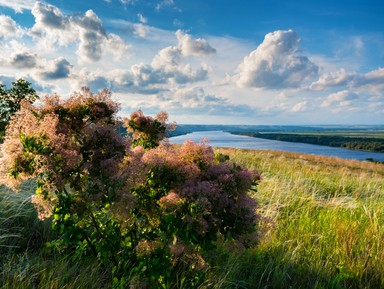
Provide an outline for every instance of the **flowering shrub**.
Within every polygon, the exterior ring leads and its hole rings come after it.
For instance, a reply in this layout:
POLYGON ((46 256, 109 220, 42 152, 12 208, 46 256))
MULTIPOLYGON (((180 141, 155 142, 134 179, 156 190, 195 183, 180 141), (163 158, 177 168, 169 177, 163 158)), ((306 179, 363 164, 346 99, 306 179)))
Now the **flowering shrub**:
POLYGON ((7 88, 4 84, 0 84, 0 137, 2 137, 9 122, 13 114, 20 109, 20 105, 23 100, 32 103, 39 98, 38 97, 35 90, 31 87, 31 83, 21 78, 16 81, 12 83, 12 88, 7 88))
POLYGON ((141 110, 138 110, 131 114, 130 118, 125 120, 125 125, 128 129, 128 132, 132 133, 132 146, 141 146, 145 149, 149 149, 158 146, 160 141, 165 138, 167 131, 171 131, 175 128, 175 124, 166 124, 169 115, 165 112, 159 112, 155 118, 149 116, 145 116, 141 110))
POLYGON ((17 186, 21 181, 31 177, 37 177, 37 188, 32 200, 41 218, 53 218, 54 227, 60 232, 60 238, 54 244, 59 250, 74 249, 78 255, 94 254, 104 266, 112 270, 114 288, 168 287, 177 280, 187 288, 195 288, 203 282, 204 273, 209 267, 204 258, 205 253, 215 249, 217 238, 234 240, 245 245, 255 240, 257 214, 255 213, 256 203, 247 193, 256 183, 259 177, 257 173, 245 170, 230 161, 223 155, 215 156, 212 148, 205 143, 197 144, 189 140, 182 145, 172 145, 163 141, 167 131, 174 126, 166 123, 168 116, 163 111, 154 118, 144 116, 141 111, 134 112, 125 122, 132 136, 125 139, 118 133, 116 113, 119 107, 111 98, 108 90, 93 94, 87 89, 77 93, 67 100, 62 100, 57 96, 46 97, 41 108, 24 103, 9 125, 2 149, 3 157, 2 164, 9 174, 7 181, 8 186, 17 186))

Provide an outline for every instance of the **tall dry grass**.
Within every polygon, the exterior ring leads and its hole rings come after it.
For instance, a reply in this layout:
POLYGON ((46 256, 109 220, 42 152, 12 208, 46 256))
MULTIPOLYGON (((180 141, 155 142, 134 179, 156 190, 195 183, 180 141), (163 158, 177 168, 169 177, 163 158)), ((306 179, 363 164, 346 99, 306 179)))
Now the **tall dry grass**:
POLYGON ((270 151, 258 151, 230 149, 220 149, 219 151, 230 155, 233 160, 241 163, 248 167, 260 170, 262 174, 262 180, 256 193, 260 204, 260 213, 265 220, 261 225, 264 231, 259 246, 241 257, 230 257, 236 259, 221 288, 384 288, 384 165, 349 160, 270 151))
POLYGON ((52 247, 47 246, 47 243, 55 238, 56 234, 52 230, 49 220, 42 221, 38 220, 36 211, 31 202, 31 196, 35 189, 35 185, 33 181, 29 181, 23 184, 19 192, 15 192, 4 186, 0 186, 0 288, 5 289, 60 289, 64 288, 69 289, 85 288, 90 289, 109 288, 110 281, 107 274, 104 275, 96 260, 88 258, 80 262, 74 262, 72 256, 55 251, 52 247))

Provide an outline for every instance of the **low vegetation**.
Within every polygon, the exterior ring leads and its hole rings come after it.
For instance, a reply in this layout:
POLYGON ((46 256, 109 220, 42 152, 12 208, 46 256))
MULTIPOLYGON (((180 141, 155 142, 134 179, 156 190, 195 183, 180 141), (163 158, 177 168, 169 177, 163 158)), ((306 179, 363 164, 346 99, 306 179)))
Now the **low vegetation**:
MULTIPOLYGON (((228 245, 220 245, 216 254, 209 256, 211 267, 200 288, 382 288, 384 284, 384 200, 382 194, 384 187, 384 166, 380 164, 270 151, 220 149, 215 152, 229 155, 231 159, 250 168, 259 168, 262 178, 256 193, 259 205, 261 235, 258 245, 244 251, 228 245)), ((47 248, 44 243, 53 238, 48 224, 40 221, 29 202, 32 184, 25 184, 20 193, 14 194, 2 186, 0 202, 2 240, 1 244, 3 257, 0 262, 0 281, 2 288, 110 288, 109 276, 93 257, 85 257, 75 263, 70 256, 47 248), (12 218, 12 226, 8 221, 12 218)), ((176 281, 167 288, 187 288, 176 281)))
POLYGON ((265 229, 264 234, 258 246, 242 256, 233 256, 234 262, 226 277, 245 288, 382 288, 384 284, 384 229, 383 225, 384 217, 383 200, 384 180, 384 166, 380 164, 278 152, 234 150, 219 150, 228 154, 234 159, 250 168, 257 167, 262 171, 262 180, 259 187, 258 197, 260 214, 265 218, 265 229))

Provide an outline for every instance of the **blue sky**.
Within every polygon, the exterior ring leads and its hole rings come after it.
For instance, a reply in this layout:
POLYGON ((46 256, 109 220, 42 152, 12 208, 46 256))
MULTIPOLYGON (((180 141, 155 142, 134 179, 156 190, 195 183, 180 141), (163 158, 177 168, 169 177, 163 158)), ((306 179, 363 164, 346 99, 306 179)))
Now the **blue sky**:
POLYGON ((162 109, 170 113, 170 119, 179 123, 242 124, 384 124, 384 2, 380 0, 321 1, 241 0, 152 0, 109 0, 81 1, 70 0, 40 1, 22 0, 10 1, 0 0, 0 81, 8 85, 20 76, 31 82, 40 95, 57 93, 65 97, 87 85, 94 91, 108 87, 122 106, 120 115, 127 115, 139 108, 147 114, 155 114, 162 109))

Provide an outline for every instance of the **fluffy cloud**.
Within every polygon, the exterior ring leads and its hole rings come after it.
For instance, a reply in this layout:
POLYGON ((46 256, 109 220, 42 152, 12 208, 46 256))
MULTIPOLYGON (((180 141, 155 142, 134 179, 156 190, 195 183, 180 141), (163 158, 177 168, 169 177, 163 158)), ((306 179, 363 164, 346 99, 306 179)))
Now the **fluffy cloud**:
POLYGON ((36 2, 31 12, 35 18, 36 23, 34 27, 35 30, 43 29, 47 27, 53 29, 66 29, 69 24, 69 17, 64 16, 58 8, 54 6, 50 5, 46 5, 40 2, 36 2))
POLYGON ((3 42, 0 41, 0 66, 4 69, 0 72, 12 75, 10 74, 15 74, 15 70, 19 71, 18 75, 25 75, 29 70, 34 68, 38 66, 39 59, 37 54, 33 50, 31 50, 21 41, 14 39, 12 37, 8 40, 3 42))
POLYGON ((359 90, 363 90, 368 91, 375 94, 382 94, 384 90, 384 68, 379 68, 379 69, 371 71, 365 74, 360 75, 354 78, 354 80, 352 84, 353 87, 359 90))
POLYGON ((317 91, 321 91, 334 87, 340 86, 347 85, 353 80, 356 75, 356 73, 352 72, 348 72, 344 69, 341 69, 341 70, 334 72, 324 74, 320 76, 319 80, 311 84, 310 88, 317 91))
POLYGON ((115 61, 121 60, 122 57, 126 56, 127 53, 130 48, 130 45, 127 45, 122 38, 115 34, 109 32, 107 42, 104 44, 103 49, 105 54, 110 52, 113 56, 115 61))
POLYGON ((346 89, 360 92, 365 93, 377 95, 381 95, 384 88, 384 68, 380 68, 364 74, 359 74, 355 72, 347 72, 344 68, 338 71, 325 74, 321 75, 318 81, 311 84, 310 87, 313 90, 320 91, 324 91, 333 88, 338 87, 342 87, 346 89))
POLYGON ((294 105, 290 111, 291 112, 301 112, 307 110, 308 102, 309 101, 304 101, 299 103, 298 103, 294 105))
POLYGON ((80 44, 78 49, 76 53, 80 56, 81 59, 91 62, 96 61, 100 59, 102 55, 102 47, 105 41, 106 42, 108 38, 104 28, 101 21, 98 17, 92 10, 88 10, 84 16, 76 17, 73 18, 73 22, 77 27, 80 33, 80 44))
POLYGON ((144 14, 139 14, 141 13, 137 14, 138 18, 141 23, 145 24, 149 21, 148 20, 147 18, 142 15, 144 14))
POLYGON ((180 30, 176 31, 176 35, 178 40, 178 47, 184 56, 191 56, 189 55, 197 56, 207 55, 211 54, 216 53, 216 49, 212 48, 206 40, 204 39, 199 38, 194 40, 190 35, 186 34, 180 30))
POLYGON ((294 30, 288 30, 286 31, 277 31, 267 34, 262 44, 259 45, 256 50, 250 53, 237 68, 237 74, 235 77, 238 86, 270 89, 293 88, 300 87, 303 82, 311 79, 317 75, 318 71, 318 67, 305 56, 299 56, 297 52, 299 47, 300 39, 294 30))
POLYGON ((31 29, 30 28, 29 33, 40 45, 41 49, 54 49, 58 46, 66 46, 73 42, 78 40, 78 38, 75 34, 75 29, 71 27, 71 23, 70 18, 62 14, 60 10, 56 7, 51 5, 46 5, 40 2, 36 2, 31 12, 35 19, 35 23, 31 29))
POLYGON ((51 5, 46 5, 40 2, 36 2, 31 12, 35 18, 35 25, 30 29, 30 33, 35 39, 39 41, 42 47, 48 47, 53 48, 57 46, 67 46, 72 43, 79 44, 76 53, 79 57, 80 61, 90 63, 100 60, 105 50, 116 51, 121 51, 129 48, 119 36, 112 34, 107 34, 100 19, 92 10, 88 10, 84 15, 66 16, 56 7, 51 5))
POLYGON ((154 58, 151 64, 138 63, 131 66, 130 69, 118 69, 107 72, 98 71, 93 73, 89 73, 85 71, 76 76, 81 85, 93 86, 97 83, 102 83, 106 84, 115 92, 123 92, 147 94, 153 94, 172 89, 174 86, 185 85, 206 79, 208 70, 205 66, 195 70, 188 64, 183 64, 180 51, 171 47, 167 47, 160 51, 154 58))
POLYGON ((212 111, 210 112, 218 111, 222 108, 227 106, 229 108, 230 106, 227 100, 218 97, 214 95, 206 94, 203 88, 196 87, 194 88, 190 88, 182 89, 175 91, 171 94, 163 95, 161 97, 164 102, 164 107, 169 107, 174 110, 181 109, 188 109, 203 111, 212 111))
POLYGON ((321 104, 321 107, 333 107, 337 106, 341 107, 345 107, 350 105, 352 101, 358 98, 358 96, 356 93, 346 90, 342 91, 340 91, 329 95, 321 104))
POLYGON ((4 15, 0 15, 0 40, 1 40, 10 36, 20 35, 22 34, 22 30, 21 30, 13 19, 8 16, 4 15))
POLYGON ((199 56, 214 53, 216 50, 210 46, 206 40, 202 39, 193 40, 191 36, 178 30, 176 34, 178 41, 178 46, 169 46, 159 51, 152 61, 151 66, 155 71, 160 72, 162 76, 169 80, 170 82, 180 84, 199 81, 206 79, 208 72, 208 67, 202 63, 198 69, 193 69, 189 63, 183 63, 183 56, 199 56))
MULTIPOLYGON (((29 27, 21 27, 10 17, 0 14, 0 64, 2 77, 13 75, 27 79, 42 89, 43 93, 58 93, 64 95, 85 85, 90 87, 93 92, 107 87, 125 104, 154 111, 164 109, 176 115, 192 115, 192 120, 185 117, 185 121, 204 120, 213 115, 215 119, 224 119, 228 116, 237 117, 244 123, 262 117, 267 117, 271 123, 275 121, 274 116, 287 117, 287 123, 300 114, 329 113, 324 118, 336 111, 355 113, 355 108, 366 112, 370 116, 374 112, 383 113, 384 67, 367 73, 350 72, 359 68, 355 65, 351 66, 339 59, 337 63, 330 60, 335 65, 327 65, 326 56, 317 56, 316 62, 327 72, 318 76, 319 68, 313 62, 300 51, 300 39, 293 30, 277 31, 267 34, 263 42, 257 47, 248 42, 229 37, 196 38, 183 30, 173 31, 161 29, 148 25, 148 20, 137 10, 127 9, 128 19, 135 19, 137 23, 116 19, 105 20, 91 10, 70 15, 58 8, 45 2, 24 1, 31 11, 31 16, 22 21, 29 27), (106 31, 106 23, 115 34, 106 31), (341 63, 347 69, 340 69, 341 63), (126 43, 128 38, 132 47, 126 43)), ((175 9, 175 2, 158 0, 148 5, 154 7, 159 2, 158 9, 175 9)), ((134 0, 103 0, 121 8, 121 4, 133 4, 134 0)), ((23 1, 14 1, 15 7, 23 1)))
POLYGON ((178 66, 180 62, 182 57, 181 52, 177 47, 171 46, 160 50, 154 58, 152 62, 152 67, 155 69, 160 69, 166 72, 174 70, 178 66))
POLYGON ((28 10, 32 9, 32 8, 36 1, 34 0, 15 0, 11 1, 7 0, 0 0, 0 6, 2 6, 10 8, 14 10, 19 13, 22 13, 24 9, 28 10))
POLYGON ((117 70, 110 72, 107 76, 107 80, 109 81, 112 91, 117 92, 133 93, 144 94, 153 94, 158 93, 164 90, 163 86, 166 82, 166 80, 159 72, 154 70, 151 66, 140 63, 132 66, 130 70, 117 70))
POLYGON ((149 27, 148 26, 141 23, 137 23, 139 24, 132 24, 132 31, 134 35, 140 37, 140 38, 144 38, 147 37, 149 29, 149 27))
POLYGON ((57 59, 50 65, 50 66, 40 73, 41 77, 45 80, 55 80, 63 78, 67 78, 70 74, 71 69, 72 65, 65 59, 61 57, 57 59))
MULTIPOLYGON (((134 64, 128 69, 117 69, 107 72, 98 71, 91 73, 83 70, 75 76, 79 85, 85 85, 99 88, 100 84, 108 85, 111 90, 115 92, 123 92, 147 94, 153 94, 171 90, 177 87, 186 85, 207 79, 209 69, 207 65, 202 63, 196 65, 186 62, 186 57, 189 53, 183 53, 183 49, 187 49, 185 45, 181 48, 178 46, 169 46, 162 49, 154 56, 150 64, 140 63, 134 64)), ((213 49, 204 39, 198 39, 198 43, 205 43, 200 47, 195 47, 195 53, 203 54, 212 53, 213 49)), ((189 45, 193 46, 195 42, 189 35, 183 34, 186 38, 189 45)), ((180 32, 175 33, 180 36, 180 32)))
POLYGON ((71 74, 72 80, 72 90, 78 90, 82 87, 85 86, 89 87, 92 91, 98 91, 106 88, 111 89, 111 83, 109 79, 105 76, 105 72, 101 71, 100 69, 93 71, 88 71, 85 69, 81 69, 79 72, 71 74))
POLYGON ((114 19, 109 21, 111 23, 125 34, 130 35, 128 36, 133 36, 141 38, 146 38, 150 32, 153 32, 157 30, 157 29, 153 27, 148 25, 141 20, 140 19, 141 23, 135 23, 119 19, 114 19))
POLYGON ((166 110, 174 115, 179 115, 185 113, 196 115, 224 115, 237 116, 241 117, 254 115, 255 111, 256 110, 247 105, 240 105, 231 103, 229 100, 217 96, 213 94, 207 94, 203 88, 199 87, 190 87, 186 88, 176 89, 157 94, 148 99, 135 104, 136 108, 138 107, 155 111, 162 110, 166 110))
POLYGON ((178 48, 174 46, 170 46, 160 50, 153 60, 151 64, 152 68, 156 71, 161 72, 162 76, 168 79, 172 82, 180 84, 184 83, 204 80, 207 76, 208 70, 206 67, 202 66, 197 70, 193 70, 190 64, 182 64, 182 51, 178 48))
POLYGON ((30 52, 26 52, 22 53, 23 52, 19 52, 14 54, 10 57, 9 64, 9 65, 18 68, 32 68, 36 66, 37 62, 37 55, 30 52))

